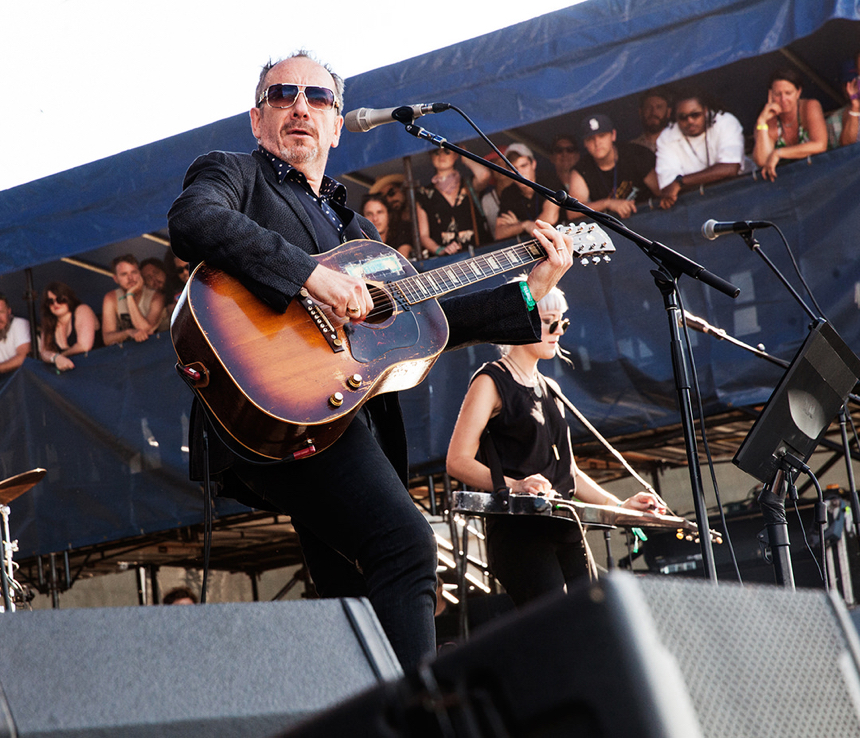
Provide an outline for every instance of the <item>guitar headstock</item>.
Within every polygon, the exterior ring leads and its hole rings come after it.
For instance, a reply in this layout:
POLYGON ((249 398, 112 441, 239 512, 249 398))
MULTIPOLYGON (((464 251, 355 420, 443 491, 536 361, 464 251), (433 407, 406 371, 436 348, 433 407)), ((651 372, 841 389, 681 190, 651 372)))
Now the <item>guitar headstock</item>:
POLYGON ((610 255, 616 250, 609 237, 601 227, 594 223, 573 223, 565 225, 557 225, 557 230, 565 235, 571 236, 573 240, 573 257, 578 258, 583 266, 593 263, 607 262, 611 260, 610 255))

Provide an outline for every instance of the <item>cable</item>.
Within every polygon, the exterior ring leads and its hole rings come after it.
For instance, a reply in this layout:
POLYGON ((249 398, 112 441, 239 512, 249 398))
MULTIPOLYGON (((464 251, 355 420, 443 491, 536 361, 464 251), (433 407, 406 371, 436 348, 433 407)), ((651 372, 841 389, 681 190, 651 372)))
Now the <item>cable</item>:
POLYGON ((821 317, 826 319, 824 312, 816 301, 816 299, 804 277, 795 258, 787 240, 779 227, 775 224, 771 224, 781 238, 793 267, 800 281, 816 309, 821 317))

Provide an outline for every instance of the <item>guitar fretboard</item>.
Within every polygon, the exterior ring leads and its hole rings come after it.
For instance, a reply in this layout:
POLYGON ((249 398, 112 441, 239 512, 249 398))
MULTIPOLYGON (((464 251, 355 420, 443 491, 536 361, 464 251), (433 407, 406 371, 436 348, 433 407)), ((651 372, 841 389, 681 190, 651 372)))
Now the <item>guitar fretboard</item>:
POLYGON ((408 304, 415 304, 425 300, 442 296, 452 291, 488 278, 532 263, 546 257, 546 252, 538 242, 532 241, 514 245, 486 255, 472 258, 399 280, 393 286, 400 292, 408 304))

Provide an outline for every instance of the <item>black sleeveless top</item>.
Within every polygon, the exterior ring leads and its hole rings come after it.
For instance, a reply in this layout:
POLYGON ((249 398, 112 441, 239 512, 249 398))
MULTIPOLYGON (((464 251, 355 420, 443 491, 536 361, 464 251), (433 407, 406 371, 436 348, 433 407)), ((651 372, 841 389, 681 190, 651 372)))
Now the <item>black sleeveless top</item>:
MULTIPOLYGON (((575 491, 574 463, 568 426, 564 417, 564 408, 551 392, 546 378, 537 373, 537 387, 527 387, 516 382, 504 364, 493 362, 485 365, 475 373, 474 378, 484 373, 493 380, 501 398, 502 406, 500 413, 488 421, 487 427, 501 461, 504 474, 512 478, 521 479, 533 474, 541 474, 551 482, 555 491, 566 499, 570 499, 575 491)), ((487 458, 482 450, 482 462, 487 464, 487 458)))

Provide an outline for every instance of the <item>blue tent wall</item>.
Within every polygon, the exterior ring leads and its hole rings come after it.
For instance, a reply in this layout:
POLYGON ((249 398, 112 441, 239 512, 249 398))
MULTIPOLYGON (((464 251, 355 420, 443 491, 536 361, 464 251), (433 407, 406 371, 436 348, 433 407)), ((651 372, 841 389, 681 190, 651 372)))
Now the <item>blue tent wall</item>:
MULTIPOLYGON (((200 489, 187 481, 185 436, 191 394, 174 371, 175 354, 165 333, 144 343, 109 347, 75 359, 76 369, 57 376, 50 366, 30 360, 0 388, 0 479, 41 465, 50 473, 38 486, 12 503, 13 536, 20 540, 22 555, 57 551, 201 521, 202 513, 200 489)), ((684 307, 749 344, 763 343, 776 356, 789 360, 807 334, 808 318, 761 260, 737 236, 727 235, 709 243, 698 233, 707 218, 735 221, 737 213, 779 223, 826 315, 850 346, 860 349, 860 260, 857 256, 860 227, 860 147, 847 147, 783 167, 775 184, 745 177, 710 189, 705 196, 685 193, 670 218, 662 211, 641 213, 629 221, 630 227, 671 246, 743 289, 735 301, 684 276, 680 281, 684 307), (836 186, 822 186, 821 172, 829 172, 836 186)), ((573 267, 560 283, 568 297, 573 325, 561 340, 576 366, 573 370, 558 360, 543 363, 542 370, 558 380, 564 391, 603 433, 610 436, 664 427, 678 422, 665 310, 650 273, 653 263, 632 243, 614 235, 616 254, 609 264, 573 267)), ((448 440, 471 373, 497 355, 494 347, 480 346, 442 355, 422 385, 401 394, 413 471, 442 471, 448 440)), ((782 370, 733 346, 693 332, 692 339, 707 413, 766 401, 782 370)), ((763 250, 799 289, 784 248, 773 229, 758 231, 763 250)), ((218 512, 242 509, 227 505, 218 512)))

